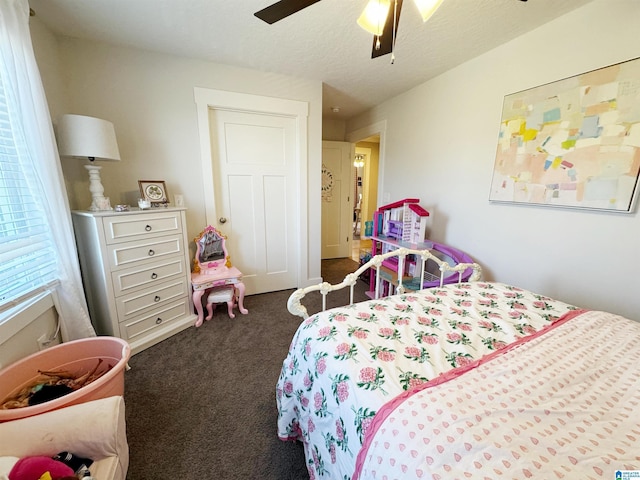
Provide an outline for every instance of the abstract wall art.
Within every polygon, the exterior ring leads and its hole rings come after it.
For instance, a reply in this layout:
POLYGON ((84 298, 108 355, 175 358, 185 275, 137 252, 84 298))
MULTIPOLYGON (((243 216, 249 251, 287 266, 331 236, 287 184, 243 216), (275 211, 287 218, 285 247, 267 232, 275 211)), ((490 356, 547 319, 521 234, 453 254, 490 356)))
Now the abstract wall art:
POLYGON ((489 201, 594 209, 631 213, 639 186, 638 177, 640 170, 640 59, 634 59, 505 96, 489 201))

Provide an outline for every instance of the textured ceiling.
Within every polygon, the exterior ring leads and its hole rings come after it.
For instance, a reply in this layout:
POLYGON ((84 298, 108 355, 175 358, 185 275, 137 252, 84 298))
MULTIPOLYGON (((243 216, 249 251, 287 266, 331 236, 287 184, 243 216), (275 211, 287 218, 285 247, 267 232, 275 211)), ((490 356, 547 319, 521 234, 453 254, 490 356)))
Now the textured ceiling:
POLYGON ((395 63, 391 64, 389 55, 371 60, 372 37, 357 26, 356 21, 367 0, 323 0, 271 26, 254 17, 253 13, 271 4, 273 0, 30 0, 30 4, 41 21, 57 34, 102 41, 110 43, 317 80, 323 82, 323 116, 349 118, 491 49, 593 0, 446 0, 430 20, 424 24, 411 0, 404 1, 396 44, 395 63), (331 111, 333 106, 341 107, 339 114, 331 111))

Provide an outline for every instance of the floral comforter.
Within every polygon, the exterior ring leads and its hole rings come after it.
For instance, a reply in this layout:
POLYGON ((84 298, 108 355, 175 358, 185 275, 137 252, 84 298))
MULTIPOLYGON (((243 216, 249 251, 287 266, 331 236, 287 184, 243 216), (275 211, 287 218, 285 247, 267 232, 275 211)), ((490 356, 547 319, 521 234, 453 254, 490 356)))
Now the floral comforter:
POLYGON ((469 364, 524 337, 541 330, 575 307, 528 291, 500 283, 473 282, 429 289, 409 294, 397 295, 330 310, 311 316, 300 325, 293 339, 276 387, 278 413, 278 434, 282 440, 300 440, 304 446, 310 479, 349 480, 354 472, 356 458, 376 412, 397 396, 454 368, 469 364))

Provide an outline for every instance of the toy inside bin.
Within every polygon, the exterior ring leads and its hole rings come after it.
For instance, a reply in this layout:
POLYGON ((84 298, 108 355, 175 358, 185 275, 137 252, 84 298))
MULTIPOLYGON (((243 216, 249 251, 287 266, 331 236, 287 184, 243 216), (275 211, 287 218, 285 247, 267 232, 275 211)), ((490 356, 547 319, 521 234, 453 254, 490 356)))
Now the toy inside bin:
POLYGON ((99 336, 72 341, 57 345, 31 355, 7 367, 0 371, 0 403, 3 403, 26 387, 32 384, 39 375, 39 371, 66 371, 78 376, 93 370, 102 358, 97 373, 107 371, 94 381, 78 389, 60 397, 37 405, 6 409, 0 409, 0 422, 23 418, 72 405, 111 396, 124 394, 124 371, 131 354, 129 343, 119 338, 106 336, 99 336))

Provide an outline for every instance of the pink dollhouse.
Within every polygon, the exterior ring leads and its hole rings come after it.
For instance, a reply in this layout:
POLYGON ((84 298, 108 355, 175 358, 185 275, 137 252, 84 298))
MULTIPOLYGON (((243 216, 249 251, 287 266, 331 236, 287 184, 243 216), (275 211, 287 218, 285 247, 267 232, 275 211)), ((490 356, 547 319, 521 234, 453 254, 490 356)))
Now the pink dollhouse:
POLYGON ((427 217, 429 217, 429 212, 419 205, 419 199, 408 198, 380 207, 374 214, 374 236, 383 235, 413 245, 417 245, 425 241, 426 235, 427 217))
MULTIPOLYGON (((419 199, 411 198, 406 198, 381 207, 374 214, 371 256, 383 254, 401 247, 419 250, 428 249, 437 257, 453 266, 460 263, 473 263, 472 259, 465 253, 452 247, 432 241, 427 239, 427 220, 429 216, 429 212, 419 205, 419 199)), ((438 267, 435 262, 429 261, 426 266, 427 270, 423 279, 416 278, 416 262, 414 258, 408 257, 402 267, 403 283, 410 291, 440 285, 440 279, 438 267)), ((380 274, 383 285, 382 290, 385 295, 392 294, 394 286, 397 282, 399 268, 397 256, 383 260, 380 270, 380 274)), ((443 284, 452 283, 458 281, 458 275, 453 273, 443 279, 443 284)), ((367 295, 372 296, 374 292, 375 272, 369 275, 370 290, 367 295)), ((467 281, 472 274, 472 270, 468 269, 463 274, 462 281, 467 281)))

